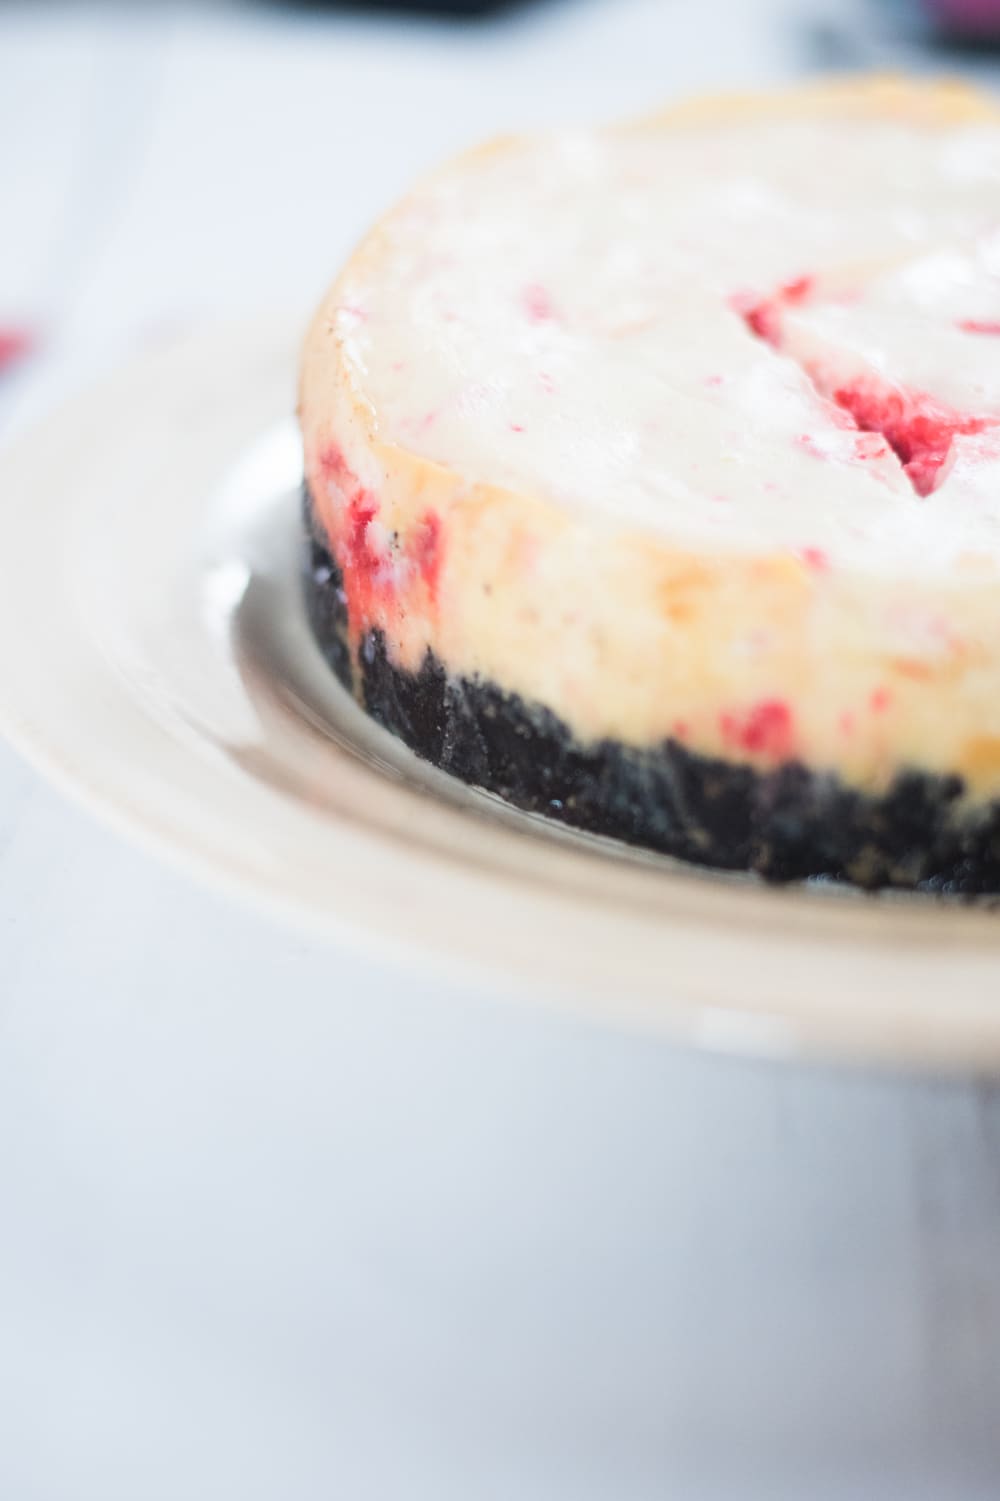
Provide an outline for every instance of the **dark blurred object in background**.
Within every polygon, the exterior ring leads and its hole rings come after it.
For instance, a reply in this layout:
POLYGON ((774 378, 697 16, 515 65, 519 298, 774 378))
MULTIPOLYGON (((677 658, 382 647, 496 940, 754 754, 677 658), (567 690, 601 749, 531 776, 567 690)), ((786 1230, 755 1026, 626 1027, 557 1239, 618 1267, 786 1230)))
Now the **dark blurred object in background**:
POLYGON ((997 63, 1000 58, 1000 0, 857 0, 849 5, 842 0, 824 0, 820 5, 802 7, 801 34, 813 68, 853 70, 904 69, 917 72, 939 72, 941 68, 959 66, 970 78, 996 86, 997 63))
POLYGON ((935 24, 946 38, 961 41, 992 43, 1000 43, 1000 0, 924 0, 935 24))
POLYGON ((535 0, 291 0, 292 4, 304 9, 353 11, 359 13, 373 11, 400 14, 421 14, 433 17, 456 18, 484 17, 521 8, 535 0))

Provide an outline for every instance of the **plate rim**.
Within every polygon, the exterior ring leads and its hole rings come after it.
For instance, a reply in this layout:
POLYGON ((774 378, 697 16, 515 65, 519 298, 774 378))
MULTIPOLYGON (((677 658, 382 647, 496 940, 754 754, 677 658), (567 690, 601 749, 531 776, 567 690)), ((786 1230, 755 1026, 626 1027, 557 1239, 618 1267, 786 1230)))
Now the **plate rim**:
MULTIPOLYGON (((265 421, 289 415, 293 405, 294 332, 286 319, 250 319, 203 326, 143 352, 70 400, 0 449, 0 548, 6 587, 0 591, 0 731, 48 780, 115 830, 185 872, 294 924, 370 953, 405 966, 418 952, 440 972, 475 980, 489 991, 550 1001, 605 1022, 659 1032, 707 1048, 777 1057, 806 1056, 1000 1073, 1000 914, 976 907, 940 905, 925 897, 888 902, 759 887, 728 887, 707 877, 655 871, 609 883, 631 893, 648 881, 671 882, 677 906, 665 929, 653 910, 597 902, 552 880, 560 862, 595 858, 569 846, 558 858, 537 853, 532 893, 493 860, 473 871, 453 854, 407 843, 368 822, 330 834, 329 848, 359 858, 362 887, 309 900, 293 870, 246 865, 236 845, 192 836, 203 777, 193 780, 189 748, 168 737, 144 745, 159 760, 151 780, 184 805, 185 826, 114 781, 108 730, 145 712, 114 665, 96 663, 85 633, 65 637, 68 652, 100 682, 103 697, 94 708, 38 690, 48 668, 60 682, 59 626, 70 626, 79 600, 66 568, 69 544, 59 554, 61 589, 52 597, 52 552, 41 553, 48 523, 59 520, 68 536, 77 535, 102 486, 142 493, 141 450, 196 407, 210 409, 182 453, 170 452, 158 483, 190 488, 195 472, 224 476, 265 421), (469 941, 431 920, 422 934, 412 913, 387 925, 379 908, 379 865, 389 861, 437 883, 470 921, 469 941), (848 980, 904 989, 866 1006, 848 983, 841 1003, 782 989, 782 949, 803 978, 813 969, 822 993, 824 963, 848 980), (922 964, 943 984, 952 973, 959 994, 918 1005, 922 964), (727 991, 752 958, 773 968, 773 995, 764 976, 750 976, 751 998, 727 991), (513 943, 488 939, 485 907, 491 902, 502 911, 513 943), (87 712, 90 761, 68 752, 87 712), (698 942, 704 966, 715 944, 720 973, 698 973, 698 942), (778 948, 773 934, 746 932, 759 922, 764 929, 789 924, 778 948), (220 388, 245 400, 212 408, 220 388), (638 945, 611 955, 608 944, 638 945), (585 919, 596 931, 574 934, 585 919), (559 941, 580 950, 559 955, 559 941), (644 971, 666 963, 667 975, 644 971)), ((432 904, 418 879, 412 898, 426 917, 432 904)))

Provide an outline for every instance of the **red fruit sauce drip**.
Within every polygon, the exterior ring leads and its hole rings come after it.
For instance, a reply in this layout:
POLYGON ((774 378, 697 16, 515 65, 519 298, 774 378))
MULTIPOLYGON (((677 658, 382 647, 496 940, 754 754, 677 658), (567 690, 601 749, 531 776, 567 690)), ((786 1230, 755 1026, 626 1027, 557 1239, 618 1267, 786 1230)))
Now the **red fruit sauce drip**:
POLYGON ((436 604, 442 561, 442 523, 437 513, 432 510, 426 513, 416 527, 410 545, 409 554, 426 586, 432 602, 436 604))
POLYGON ((829 558, 825 551, 815 546, 806 546, 800 549, 799 555, 801 559, 808 567, 817 572, 826 572, 829 568, 829 558))
POLYGON ((992 336, 1000 336, 1000 320, 972 319, 962 319, 956 325, 962 331, 972 334, 992 336))
POLYGON ((378 614, 399 606, 399 597, 411 584, 415 576, 421 580, 433 606, 437 601, 444 547, 442 518, 432 509, 422 515, 400 548, 382 544, 373 530, 379 511, 378 497, 361 485, 336 444, 330 444, 318 455, 320 473, 338 494, 338 508, 331 523, 342 573, 351 632, 361 631, 378 614))
POLYGON ((881 434, 899 458, 917 493, 925 497, 934 490, 942 467, 948 459, 954 439, 959 436, 979 433, 997 424, 994 419, 965 415, 922 393, 909 391, 868 379, 833 389, 832 398, 840 408, 849 413, 861 431, 881 434))
POLYGON ((429 510, 418 521, 401 549, 395 555, 392 549, 379 546, 372 534, 372 525, 378 514, 378 503, 370 492, 359 488, 348 502, 344 511, 340 545, 340 553, 351 628, 359 628, 372 619, 377 610, 398 606, 400 594, 405 592, 414 572, 422 580, 432 604, 436 605, 443 559, 443 525, 436 512, 429 510))
MULTIPOLYGON (((917 494, 925 498, 935 489, 956 437, 978 433, 1000 426, 1000 419, 964 414, 925 393, 895 386, 870 376, 833 388, 823 377, 822 370, 806 369, 818 393, 832 402, 860 432, 881 435, 899 459, 917 494)), ((787 307, 803 303, 814 293, 815 279, 805 276, 785 284, 769 297, 760 298, 739 293, 729 301, 754 334, 778 350, 783 344, 782 314, 787 307)), ((965 320, 957 325, 967 332, 1000 334, 1000 322, 965 320)), ((802 435, 796 441, 818 456, 823 456, 809 435, 802 435)), ((878 455, 861 451, 859 457, 865 459, 878 455)))
POLYGON ((0 328, 0 373, 28 355, 34 346, 34 338, 27 330, 14 328, 0 328))
POLYGON ((788 760, 794 752, 794 724, 791 708, 782 700, 772 699, 761 701, 747 710, 739 713, 723 713, 720 719, 720 728, 724 741, 729 745, 745 752, 767 756, 777 760, 788 760))
POLYGON ((785 308, 801 304, 809 298, 814 290, 815 280, 809 276, 801 276, 782 285, 775 293, 761 299, 754 294, 739 293, 730 299, 731 306, 738 312, 754 335, 775 347, 780 346, 782 330, 782 314, 785 308))
POLYGON ((758 338, 776 347, 780 341, 781 331, 781 305, 777 298, 760 299, 740 293, 734 295, 730 300, 730 305, 743 319, 750 331, 758 338))
POLYGON ((338 485, 348 482, 356 484, 356 479, 349 467, 341 449, 334 442, 323 447, 318 460, 323 479, 335 481, 338 485))
POLYGON ((349 619, 352 628, 357 628, 372 615, 374 607, 385 592, 388 577, 384 558, 370 535, 370 526, 377 514, 378 506, 370 492, 359 488, 349 500, 344 511, 340 555, 349 619))
POLYGON ((522 294, 522 302, 526 313, 530 320, 537 323, 552 321, 555 315, 551 297, 547 289, 539 283, 534 283, 525 287, 522 294))
POLYGON ((815 279, 810 276, 801 276, 784 284, 781 288, 779 294, 780 300, 786 305, 794 305, 802 303, 810 297, 815 287, 815 279))

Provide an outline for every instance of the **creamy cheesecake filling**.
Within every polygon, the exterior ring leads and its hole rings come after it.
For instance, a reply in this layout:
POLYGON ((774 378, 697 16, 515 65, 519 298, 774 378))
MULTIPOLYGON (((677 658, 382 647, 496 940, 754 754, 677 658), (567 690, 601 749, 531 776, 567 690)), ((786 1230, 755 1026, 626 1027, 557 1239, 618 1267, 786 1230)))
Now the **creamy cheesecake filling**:
MULTIPOLYGON (((363 261, 345 280, 333 317, 345 356, 378 417, 378 436, 480 481, 531 492, 626 523, 637 522, 680 544, 747 549, 813 542, 853 567, 940 567, 954 557, 948 522, 872 472, 872 453, 845 440, 803 375, 753 340, 731 303, 749 290, 841 279, 853 269, 894 263, 900 268, 866 291, 863 268, 854 288, 860 300, 798 308, 797 329, 878 370, 884 350, 905 383, 965 412, 971 401, 1000 411, 1000 374, 986 339, 956 328, 958 320, 1000 318, 996 231, 1000 223, 1000 128, 915 126, 894 120, 817 119, 708 126, 686 131, 579 134, 520 144, 445 172, 390 217, 373 248, 377 280, 363 261), (865 529, 869 513, 891 509, 891 549, 865 529), (829 453, 830 473, 819 472, 802 435, 829 453), (951 372, 966 367, 971 375, 950 393, 951 372), (954 294, 965 277, 974 282, 963 301, 954 294)), ((1000 513, 1000 491, 982 530, 985 544, 1000 513)))
POLYGON ((1000 791, 1000 361, 997 232, 1000 221, 1000 127, 980 105, 931 106, 922 91, 876 90, 847 107, 836 93, 795 115, 753 116, 514 143, 452 166, 397 209, 364 245, 318 317, 306 354, 301 402, 309 481, 319 517, 342 565, 353 639, 377 627, 395 661, 416 671, 427 649, 456 674, 479 675, 556 710, 583 740, 606 736, 643 746, 672 736, 699 750, 772 766, 795 757, 866 786, 885 785, 906 764, 960 773, 976 797, 1000 791))

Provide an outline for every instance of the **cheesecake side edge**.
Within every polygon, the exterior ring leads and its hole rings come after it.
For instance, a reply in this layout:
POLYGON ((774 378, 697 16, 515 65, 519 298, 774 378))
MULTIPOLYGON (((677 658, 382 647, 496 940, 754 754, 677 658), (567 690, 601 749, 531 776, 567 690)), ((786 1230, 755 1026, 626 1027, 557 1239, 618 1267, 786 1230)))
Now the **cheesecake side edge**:
POLYGON ((570 826, 713 869, 754 872, 770 882, 784 883, 820 877, 869 889, 888 887, 967 895, 1000 893, 1000 799, 969 805, 962 777, 913 768, 900 772, 885 792, 874 795, 794 759, 766 772, 740 762, 699 754, 672 739, 642 748, 611 739, 583 743, 555 712, 483 678, 452 674, 430 649, 416 672, 393 662, 383 631, 369 628, 352 644, 342 571, 316 523, 305 491, 304 591, 311 630, 331 670, 371 717, 421 757, 464 782, 496 794, 513 805, 570 826))

